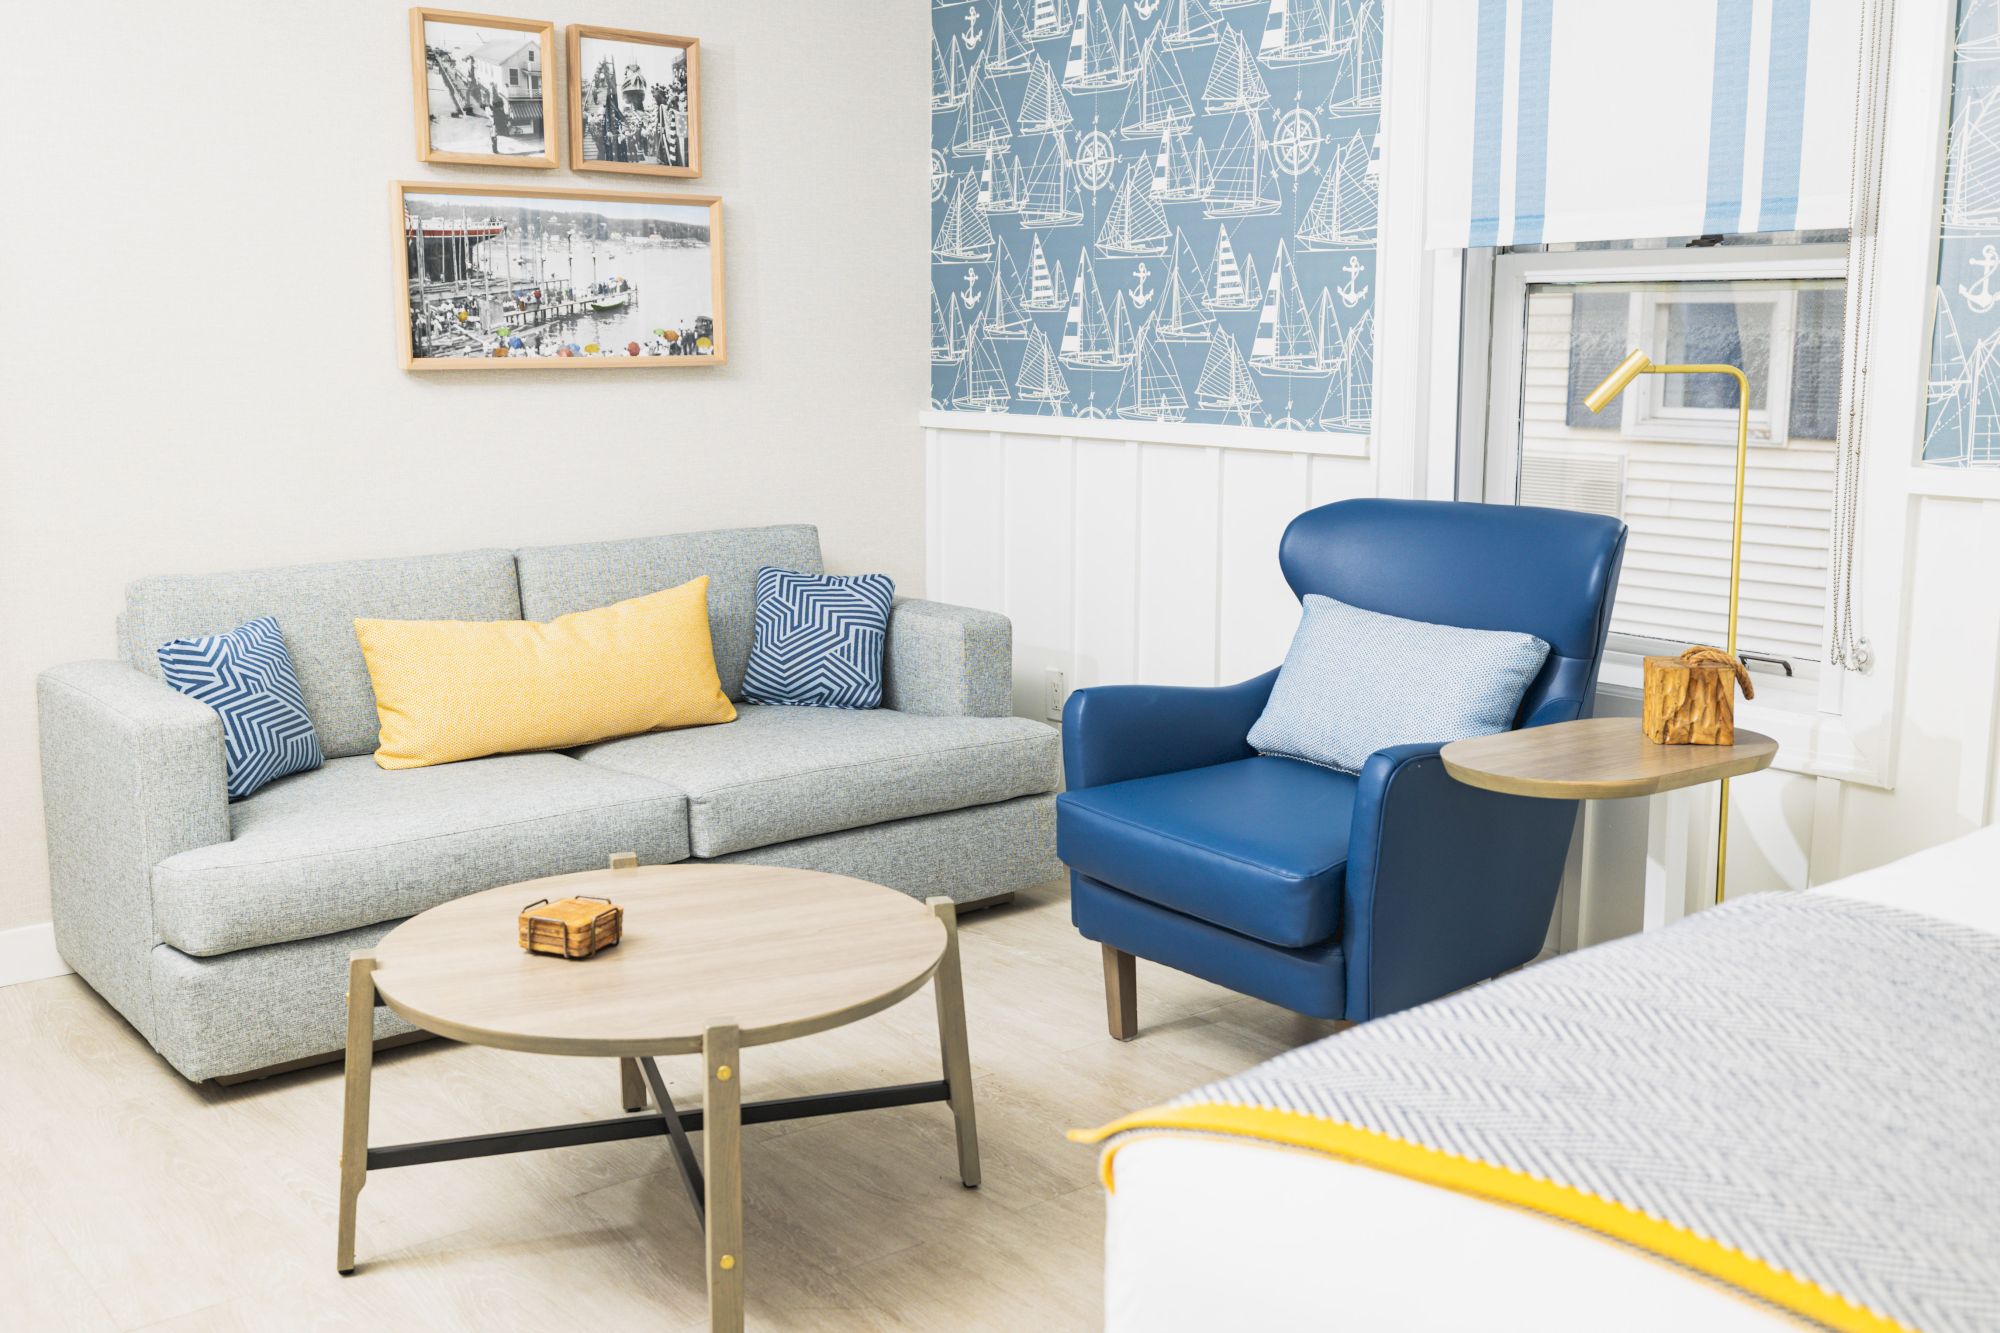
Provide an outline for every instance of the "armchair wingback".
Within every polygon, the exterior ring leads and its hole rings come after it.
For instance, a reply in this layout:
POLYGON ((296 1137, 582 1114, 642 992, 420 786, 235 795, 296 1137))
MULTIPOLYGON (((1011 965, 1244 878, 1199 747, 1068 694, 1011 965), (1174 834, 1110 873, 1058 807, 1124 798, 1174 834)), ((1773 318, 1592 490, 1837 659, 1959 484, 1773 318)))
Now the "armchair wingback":
MULTIPOLYGON (((1446 774, 1437 753, 1445 739, 1378 750, 1354 775, 1255 753, 1245 738, 1272 690, 1277 672, 1218 689, 1120 685, 1077 691, 1065 711, 1063 747, 1068 790, 1058 801, 1058 854, 1071 870, 1073 919, 1082 933, 1104 945, 1110 1029, 1123 1040, 1137 1033, 1132 957, 1150 959, 1317 1017, 1360 1021, 1426 1001, 1532 959, 1545 936, 1574 822, 1575 804, 1506 796, 1462 786, 1446 774)), ((1523 698, 1514 725, 1537 726, 1584 716, 1592 701, 1625 541, 1624 524, 1600 516, 1529 507, 1369 499, 1328 504, 1295 518, 1280 541, 1280 565, 1295 594, 1319 593, 1365 609, 1434 623, 1529 632, 1551 644, 1550 655, 1523 698)))

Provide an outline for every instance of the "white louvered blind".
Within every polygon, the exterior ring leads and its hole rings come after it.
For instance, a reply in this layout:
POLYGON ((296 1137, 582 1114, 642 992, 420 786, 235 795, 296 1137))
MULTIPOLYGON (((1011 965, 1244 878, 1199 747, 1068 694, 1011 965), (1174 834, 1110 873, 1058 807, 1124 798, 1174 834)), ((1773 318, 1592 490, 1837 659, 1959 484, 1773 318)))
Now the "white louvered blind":
MULTIPOLYGON (((1612 633, 1675 644, 1724 642, 1733 484, 1734 438, 1682 439, 1648 437, 1643 419, 1628 435, 1615 404, 1597 425, 1572 405, 1607 370, 1572 333, 1577 288, 1530 288, 1524 344, 1519 502, 1617 514, 1631 529, 1612 625, 1612 633)), ((1818 662, 1822 649, 1835 456, 1834 442, 1793 434, 1783 445, 1752 444, 1749 458, 1739 643, 1744 651, 1784 657, 1798 666, 1818 662)), ((1815 353, 1809 332, 1798 341, 1776 340, 1791 372, 1791 403, 1775 405, 1794 431, 1820 429, 1816 394, 1823 393, 1824 356, 1815 353)))
POLYGON ((1518 502, 1523 505, 1563 508, 1622 518, 1624 514, 1624 459, 1621 453, 1582 453, 1563 450, 1549 451, 1524 447, 1520 467, 1518 502))

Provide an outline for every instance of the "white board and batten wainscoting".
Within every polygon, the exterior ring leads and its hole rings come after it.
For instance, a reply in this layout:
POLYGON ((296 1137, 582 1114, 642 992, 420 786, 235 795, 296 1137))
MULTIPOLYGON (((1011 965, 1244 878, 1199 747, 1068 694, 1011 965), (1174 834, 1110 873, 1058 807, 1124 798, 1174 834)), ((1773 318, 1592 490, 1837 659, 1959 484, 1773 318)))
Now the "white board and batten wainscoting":
POLYGON ((945 412, 924 412, 927 457, 928 597, 1003 612, 1013 620, 1016 713, 1049 719, 1051 672, 1061 672, 1060 692, 1111 682, 1210 685, 1240 681, 1280 663, 1300 613, 1276 563, 1279 537, 1292 518, 1316 505, 1377 492, 1366 436, 945 412))

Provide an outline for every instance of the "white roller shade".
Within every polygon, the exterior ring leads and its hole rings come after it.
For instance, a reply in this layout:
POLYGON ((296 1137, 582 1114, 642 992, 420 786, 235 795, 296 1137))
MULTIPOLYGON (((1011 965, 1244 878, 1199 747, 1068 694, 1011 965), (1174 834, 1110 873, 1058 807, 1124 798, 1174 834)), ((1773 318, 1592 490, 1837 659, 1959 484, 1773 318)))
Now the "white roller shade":
POLYGON ((1671 5, 1627 0, 1435 0, 1429 75, 1427 245, 1446 248, 1848 227, 1851 148, 1861 0, 1689 0, 1671 5))

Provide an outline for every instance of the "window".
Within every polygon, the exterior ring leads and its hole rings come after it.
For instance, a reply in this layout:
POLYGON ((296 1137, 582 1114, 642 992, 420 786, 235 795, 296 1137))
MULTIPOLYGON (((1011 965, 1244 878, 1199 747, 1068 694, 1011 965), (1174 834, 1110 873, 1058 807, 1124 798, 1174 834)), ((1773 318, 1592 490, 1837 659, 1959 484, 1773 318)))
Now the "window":
POLYGON ((1631 531, 1611 628, 1614 654, 1672 653, 1694 642, 1722 644, 1726 636, 1737 404, 1737 382, 1730 376, 1643 376, 1601 414, 1591 414, 1581 400, 1635 346, 1659 363, 1723 363, 1744 367, 1749 383, 1751 443, 1747 475, 1738 647, 1765 668, 1812 680, 1823 652, 1844 308, 1838 246, 1767 247, 1763 257, 1716 259, 1716 251, 1502 255, 1496 267, 1491 410, 1485 452, 1486 499, 1608 513, 1625 521, 1631 531))
MULTIPOLYGON (((1644 343, 1664 360, 1686 363, 1719 362, 1744 366, 1752 384, 1752 441, 1770 444, 1781 435, 1814 440, 1833 439, 1839 403, 1841 342, 1845 311, 1840 282, 1830 282, 1786 292, 1757 295, 1739 289, 1724 301, 1698 293, 1656 293, 1648 310, 1626 291, 1579 287, 1572 289, 1567 424, 1575 429, 1624 430, 1621 413, 1591 414, 1582 399, 1634 346, 1644 343), (1763 392, 1768 381, 1789 404, 1781 423, 1773 423, 1763 392), (1791 348, 1774 369, 1769 360, 1774 335, 1791 348), (1651 342, 1634 334, 1634 326, 1644 327, 1653 324, 1651 342)), ((1733 378, 1665 377, 1658 382, 1660 399, 1651 419, 1659 424, 1707 422, 1715 438, 1734 443, 1736 388, 1733 378)))

